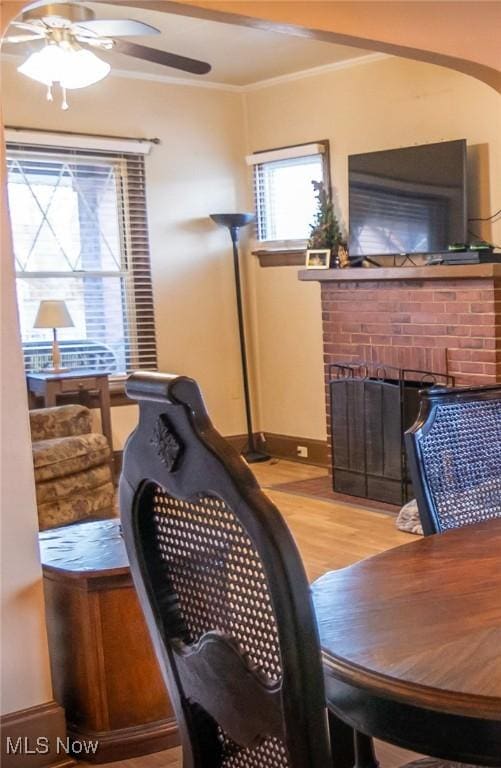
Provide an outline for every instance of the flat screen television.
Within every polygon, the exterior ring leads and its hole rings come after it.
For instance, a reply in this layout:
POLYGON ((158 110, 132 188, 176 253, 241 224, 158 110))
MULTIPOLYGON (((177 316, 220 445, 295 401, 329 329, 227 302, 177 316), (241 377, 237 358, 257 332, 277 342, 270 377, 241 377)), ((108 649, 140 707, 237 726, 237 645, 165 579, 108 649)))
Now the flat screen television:
POLYGON ((466 140, 457 140, 349 156, 349 257, 372 256, 388 254, 425 254, 446 251, 450 244, 467 242, 466 179, 466 140))

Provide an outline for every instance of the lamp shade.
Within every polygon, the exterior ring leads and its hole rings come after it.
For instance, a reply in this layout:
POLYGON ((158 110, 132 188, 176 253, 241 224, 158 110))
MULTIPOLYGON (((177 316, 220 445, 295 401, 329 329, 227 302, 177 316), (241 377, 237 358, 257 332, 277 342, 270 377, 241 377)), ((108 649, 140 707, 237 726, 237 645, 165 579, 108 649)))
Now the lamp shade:
POLYGON ((255 214, 251 213, 216 213, 210 214, 210 218, 217 224, 229 227, 238 228, 250 224, 255 218, 255 214))
POLYGON ((33 327, 38 328, 54 328, 73 327, 74 323, 66 306, 65 300, 43 300, 40 303, 33 327))

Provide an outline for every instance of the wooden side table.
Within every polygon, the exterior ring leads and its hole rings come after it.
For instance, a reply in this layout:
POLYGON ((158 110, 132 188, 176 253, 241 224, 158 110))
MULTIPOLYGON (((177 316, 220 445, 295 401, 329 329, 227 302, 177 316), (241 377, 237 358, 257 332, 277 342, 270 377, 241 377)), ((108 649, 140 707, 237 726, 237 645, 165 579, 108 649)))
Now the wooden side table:
POLYGON ((108 441, 112 455, 113 450, 108 372, 99 372, 82 369, 49 373, 42 372, 27 374, 27 384, 30 403, 30 409, 37 406, 37 398, 42 397, 45 408, 57 405, 57 395, 76 395, 80 398, 83 393, 96 393, 99 399, 100 407, 102 431, 108 441))
POLYGON ((98 740, 99 746, 96 755, 85 759, 98 763, 124 759, 172 747, 179 743, 177 726, 135 592, 118 519, 83 523, 45 531, 40 534, 40 542, 52 676, 55 698, 65 708, 69 741, 98 740))

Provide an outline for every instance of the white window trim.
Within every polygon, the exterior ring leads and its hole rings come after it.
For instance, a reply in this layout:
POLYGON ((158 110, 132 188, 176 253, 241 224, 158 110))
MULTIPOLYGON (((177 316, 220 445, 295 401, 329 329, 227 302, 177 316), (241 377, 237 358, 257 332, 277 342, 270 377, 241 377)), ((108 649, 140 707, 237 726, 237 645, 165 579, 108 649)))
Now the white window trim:
POLYGON ((257 152, 246 157, 246 162, 248 166, 253 166, 276 161, 301 157, 306 157, 325 153, 326 148, 324 144, 316 143, 311 143, 260 152, 257 152))

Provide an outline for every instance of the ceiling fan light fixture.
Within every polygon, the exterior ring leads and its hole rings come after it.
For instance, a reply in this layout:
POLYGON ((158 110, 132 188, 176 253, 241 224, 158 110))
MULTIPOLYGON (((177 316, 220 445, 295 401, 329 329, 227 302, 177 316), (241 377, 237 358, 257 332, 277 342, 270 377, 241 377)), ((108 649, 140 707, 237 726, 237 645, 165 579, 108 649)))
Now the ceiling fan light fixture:
POLYGON ((111 69, 110 65, 94 54, 92 48, 101 51, 116 51, 136 59, 198 75, 205 75, 212 69, 209 63, 174 53, 137 44, 122 38, 160 34, 160 30, 148 24, 132 19, 95 19, 95 11, 82 5, 83 0, 74 1, 56 0, 51 4, 43 5, 44 0, 39 0, 21 16, 21 20, 11 22, 17 33, 3 38, 6 42, 20 44, 45 40, 45 48, 30 54, 18 70, 22 74, 47 86, 47 100, 53 101, 52 90, 54 85, 59 84, 62 91, 62 108, 67 109, 66 91, 85 87, 95 84, 107 76, 111 69))
POLYGON ((111 68, 109 64, 101 59, 92 52, 73 45, 54 43, 50 43, 40 51, 31 54, 25 62, 17 68, 20 73, 36 81, 45 84, 49 89, 48 96, 51 100, 50 89, 57 82, 64 90, 83 88, 94 84, 105 78, 109 73, 111 68))

